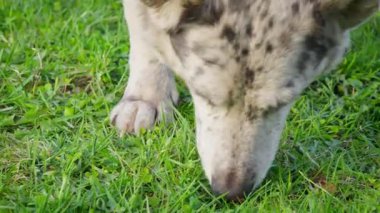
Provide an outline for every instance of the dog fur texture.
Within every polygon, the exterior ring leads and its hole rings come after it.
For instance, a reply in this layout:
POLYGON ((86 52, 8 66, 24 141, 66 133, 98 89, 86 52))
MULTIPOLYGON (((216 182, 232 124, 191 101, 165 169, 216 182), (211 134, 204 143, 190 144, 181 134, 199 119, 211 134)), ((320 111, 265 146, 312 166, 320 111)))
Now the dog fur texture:
POLYGON ((111 120, 121 133, 138 133, 141 128, 151 128, 157 120, 164 119, 168 121, 173 119, 173 105, 179 101, 172 70, 185 81, 193 97, 196 117, 196 130, 197 146, 205 173, 215 193, 226 193, 227 198, 234 199, 242 197, 261 183, 271 165, 278 147, 280 137, 289 110, 296 97, 320 74, 330 70, 340 62, 349 44, 349 30, 364 21, 378 9, 377 0, 124 0, 124 9, 130 35, 131 46, 130 53, 130 77, 123 98, 111 113, 111 120))

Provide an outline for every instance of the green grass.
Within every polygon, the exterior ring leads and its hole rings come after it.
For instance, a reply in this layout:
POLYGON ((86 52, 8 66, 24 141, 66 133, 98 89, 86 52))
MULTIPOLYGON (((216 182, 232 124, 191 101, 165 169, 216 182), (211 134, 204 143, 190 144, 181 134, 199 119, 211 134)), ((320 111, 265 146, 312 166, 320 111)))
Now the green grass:
POLYGON ((313 83, 297 102, 291 111, 276 160, 261 188, 240 205, 227 202, 212 195, 207 181, 204 176, 195 147, 193 109, 190 97, 184 86, 180 85, 181 99, 176 122, 168 127, 159 126, 139 137, 128 136, 121 139, 109 124, 108 113, 121 96, 128 77, 126 70, 129 44, 120 1, 88 0, 61 0, 57 1, 41 0, 0 0, 0 212, 16 211, 58 212, 65 211, 185 211, 223 211, 264 212, 380 212, 380 192, 380 15, 353 33, 353 48, 336 72, 313 83))

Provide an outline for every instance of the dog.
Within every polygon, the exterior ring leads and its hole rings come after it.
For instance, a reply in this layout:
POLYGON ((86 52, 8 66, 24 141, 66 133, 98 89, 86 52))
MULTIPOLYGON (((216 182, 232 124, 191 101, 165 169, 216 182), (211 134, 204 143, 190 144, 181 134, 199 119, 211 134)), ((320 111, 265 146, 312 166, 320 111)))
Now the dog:
POLYGON ((137 133, 143 128, 150 128, 158 121, 173 121, 173 107, 177 102, 179 97, 176 87, 173 72, 184 80, 193 98, 196 118, 196 135, 197 147, 205 173, 216 195, 225 194, 226 198, 232 200, 240 199, 258 186, 264 178, 274 159, 287 115, 294 100, 317 76, 334 68, 342 59, 349 45, 349 31, 366 20, 378 10, 378 0, 185 0, 123 0, 124 10, 130 36, 130 75, 124 96, 111 112, 110 119, 121 133, 137 133))

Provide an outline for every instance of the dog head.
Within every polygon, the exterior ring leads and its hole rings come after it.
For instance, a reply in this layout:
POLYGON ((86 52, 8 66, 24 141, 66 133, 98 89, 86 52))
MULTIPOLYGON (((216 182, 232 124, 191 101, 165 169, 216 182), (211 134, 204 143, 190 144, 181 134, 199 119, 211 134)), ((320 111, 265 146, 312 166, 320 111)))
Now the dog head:
MULTIPOLYGON (((331 69, 341 61, 348 45, 348 31, 368 18, 377 8, 377 0, 336 0, 284 1, 271 3, 271 1, 253 1, 243 0, 239 3, 225 0, 223 5, 217 3, 218 19, 210 23, 194 18, 186 19, 187 14, 197 14, 201 17, 212 17, 213 14, 183 13, 186 21, 171 37, 174 48, 187 70, 180 74, 186 81, 194 98, 197 122, 197 145, 204 169, 214 191, 218 194, 226 194, 229 199, 240 198, 251 191, 261 183, 273 161, 288 112, 295 98, 320 74, 331 69)), ((208 9, 203 10, 201 5, 194 7, 201 12, 213 11, 211 1, 203 0, 208 9)))

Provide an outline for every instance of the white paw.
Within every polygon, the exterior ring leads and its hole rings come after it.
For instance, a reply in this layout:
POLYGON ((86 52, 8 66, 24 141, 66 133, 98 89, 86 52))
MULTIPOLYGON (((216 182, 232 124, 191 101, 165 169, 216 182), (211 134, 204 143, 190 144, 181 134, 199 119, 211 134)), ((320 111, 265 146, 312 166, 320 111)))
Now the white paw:
POLYGON ((116 126, 122 136, 126 133, 133 133, 138 134, 141 129, 148 129, 152 128, 157 120, 164 120, 167 122, 171 122, 173 119, 173 112, 172 103, 168 101, 168 103, 161 103, 157 105, 146 101, 141 100, 137 100, 124 98, 115 106, 111 113, 110 117, 112 124, 116 126))

